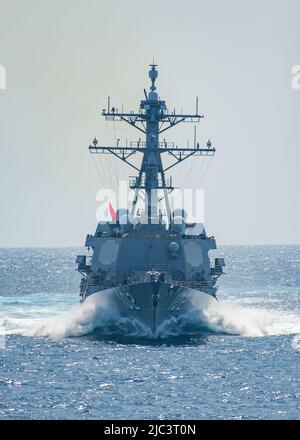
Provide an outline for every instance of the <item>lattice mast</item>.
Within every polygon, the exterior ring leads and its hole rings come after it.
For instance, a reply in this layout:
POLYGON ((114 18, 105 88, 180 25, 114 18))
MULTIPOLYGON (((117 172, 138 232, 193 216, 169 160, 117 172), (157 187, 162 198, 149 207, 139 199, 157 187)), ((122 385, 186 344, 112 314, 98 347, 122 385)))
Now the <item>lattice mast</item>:
POLYGON ((169 222, 171 218, 169 199, 169 194, 174 188, 171 181, 166 181, 165 172, 192 156, 211 156, 215 154, 215 149, 209 140, 205 148, 199 146, 195 135, 193 147, 179 147, 165 141, 160 142, 160 135, 167 130, 182 122, 199 122, 204 116, 198 113, 198 97, 196 101, 196 109, 195 114, 185 114, 169 113, 165 101, 159 99, 155 85, 158 73, 156 64, 151 64, 149 74, 151 84, 149 94, 144 89, 145 99, 141 101, 139 112, 121 113, 115 108, 110 106, 110 98, 108 98, 108 108, 103 110, 102 114, 108 120, 123 121, 142 132, 145 136, 145 141, 132 142, 129 146, 120 146, 118 141, 116 146, 99 146, 96 137, 89 147, 90 152, 94 154, 113 154, 138 172, 137 176, 130 186, 135 192, 131 213, 134 217, 140 190, 145 190, 145 210, 149 224, 157 222, 159 201, 159 190, 163 191, 169 222), (141 165, 139 169, 130 161, 130 157, 138 152, 143 154, 141 165), (161 157, 162 153, 167 153, 175 160, 170 165, 164 168, 161 157))

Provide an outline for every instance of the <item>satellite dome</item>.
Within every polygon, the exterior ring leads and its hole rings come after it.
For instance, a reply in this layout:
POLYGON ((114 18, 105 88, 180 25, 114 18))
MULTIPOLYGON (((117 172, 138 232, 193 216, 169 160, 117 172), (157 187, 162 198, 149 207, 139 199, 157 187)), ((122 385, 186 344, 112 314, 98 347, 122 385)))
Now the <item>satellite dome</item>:
POLYGON ((175 217, 179 216, 184 218, 185 220, 187 217, 187 212, 183 209, 174 209, 172 214, 174 219, 175 219, 175 217))
POLYGON ((173 218, 173 224, 172 228, 174 232, 181 234, 183 234, 185 229, 185 220, 182 216, 178 216, 178 215, 173 218))
POLYGON ((199 235, 204 235, 206 234, 204 225, 203 223, 199 223, 199 235))

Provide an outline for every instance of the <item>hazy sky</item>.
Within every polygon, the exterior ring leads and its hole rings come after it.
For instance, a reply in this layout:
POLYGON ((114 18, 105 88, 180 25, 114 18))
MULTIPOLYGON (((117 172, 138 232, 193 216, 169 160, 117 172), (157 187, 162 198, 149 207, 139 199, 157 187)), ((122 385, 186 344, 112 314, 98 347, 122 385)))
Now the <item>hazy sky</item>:
MULTIPOLYGON (((113 141, 114 137, 138 139, 140 133, 120 126, 104 122, 98 113, 105 107, 107 95, 111 95, 113 104, 131 109, 138 108, 138 101, 143 98, 143 88, 149 86, 148 65, 154 57, 159 66, 158 93, 170 106, 187 112, 194 110, 194 96, 199 95, 199 107, 206 117, 201 123, 198 133, 204 144, 209 136, 218 150, 203 180, 200 176, 204 169, 195 158, 173 174, 177 184, 204 185, 206 202, 205 218, 207 233, 215 235, 219 244, 257 244, 300 243, 299 205, 300 127, 300 92, 291 87, 291 68, 300 63, 300 0, 209 0, 182 1, 172 0, 137 1, 67 0, 0 0, 0 64, 6 67, 7 89, 0 92, 0 181, 1 185, 0 246, 66 246, 83 244, 86 233, 93 233, 95 228, 96 193, 107 178, 113 186, 119 177, 132 176, 132 171, 113 159, 103 158, 100 182, 87 146, 96 134, 101 142, 113 141)), ((192 141, 192 127, 182 127, 169 134, 168 139, 184 142, 187 135, 192 141)))

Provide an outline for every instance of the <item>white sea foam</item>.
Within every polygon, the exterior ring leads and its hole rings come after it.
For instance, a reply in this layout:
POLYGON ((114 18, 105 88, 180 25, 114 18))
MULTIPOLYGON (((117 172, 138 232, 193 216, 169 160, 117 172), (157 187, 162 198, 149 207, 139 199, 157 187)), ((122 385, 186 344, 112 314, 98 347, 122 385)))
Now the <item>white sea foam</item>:
POLYGON ((195 310, 177 318, 173 318, 163 323, 158 330, 159 337, 165 337, 178 335, 184 333, 194 334, 198 332, 211 332, 233 334, 249 337, 258 337, 275 335, 294 334, 300 332, 300 315, 296 313, 286 312, 279 310, 275 310, 261 309, 246 307, 232 303, 216 303, 203 310, 195 310))
POLYGON ((105 309, 106 304, 104 296, 102 299, 95 295, 87 300, 84 304, 79 304, 74 306, 68 311, 60 315, 47 317, 34 317, 31 312, 29 319, 24 316, 20 317, 12 317, 4 319, 0 323, 0 328, 7 334, 11 334, 15 333, 27 336, 48 337, 58 338, 72 336, 78 336, 90 333, 93 330, 96 323, 105 309))
POLYGON ((261 309, 250 307, 245 307, 231 303, 219 303, 204 311, 204 316, 210 328, 219 331, 247 336, 252 336, 256 337, 270 335, 292 334, 300 331, 300 316, 295 313, 288 312, 280 310, 268 309, 261 309))
POLYGON ((145 337, 150 334, 150 330, 137 320, 130 320, 120 316, 108 305, 107 296, 95 294, 86 299, 85 303, 74 305, 71 309, 64 313, 46 317, 33 317, 31 312, 29 317, 11 317, 0 319, 0 335, 19 334, 24 336, 57 338, 72 337, 87 335, 97 330, 104 334, 117 333, 123 334, 129 336, 136 336, 145 337))
MULTIPOLYGON (((82 304, 75 305, 67 312, 48 317, 35 316, 29 308, 22 315, 14 316, 13 310, 10 310, 10 316, 0 319, 0 334, 19 334, 34 337, 47 337, 54 338, 73 337, 86 335, 96 330, 105 334, 117 333, 129 336, 145 337, 150 336, 150 331, 142 323, 121 317, 108 306, 107 298, 102 295, 92 295, 82 304)), ((252 337, 260 337, 270 335, 295 334, 300 333, 300 314, 274 309, 260 309, 227 302, 220 302, 209 306, 204 310, 198 310, 164 322, 157 331, 157 336, 164 338, 182 334, 195 334, 209 331, 219 333, 235 334, 252 337)))

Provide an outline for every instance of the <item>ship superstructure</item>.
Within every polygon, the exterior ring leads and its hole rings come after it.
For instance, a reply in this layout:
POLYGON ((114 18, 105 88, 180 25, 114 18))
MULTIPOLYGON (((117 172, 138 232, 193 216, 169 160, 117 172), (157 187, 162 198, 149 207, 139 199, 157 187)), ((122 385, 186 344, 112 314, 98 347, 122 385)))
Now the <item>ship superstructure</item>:
POLYGON ((166 172, 192 157, 211 156, 215 155, 215 149, 209 140, 204 148, 195 140, 193 146, 180 147, 161 139, 164 132, 183 122, 199 122, 203 115, 199 114, 197 99, 195 114, 169 112, 165 102, 159 98, 156 89, 157 65, 151 63, 149 74, 151 84, 149 92, 144 91, 145 98, 141 101, 139 111, 126 113, 111 106, 108 99, 108 108, 103 110, 102 115, 108 120, 125 122, 140 131, 144 138, 123 147, 118 140, 116 145, 112 146, 99 145, 96 137, 89 147, 91 154, 111 154, 134 169, 138 173, 130 182, 130 187, 134 192, 134 199, 129 208, 117 210, 113 221, 99 222, 95 234, 87 236, 85 246, 92 250, 92 257, 90 261, 84 254, 77 257, 78 270, 82 275, 80 293, 82 302, 90 295, 104 295, 110 307, 121 316, 138 321, 147 327, 155 335, 164 322, 196 309, 200 310, 207 307, 216 300, 216 281, 223 272, 224 258, 215 258, 215 265, 211 265, 208 252, 216 248, 215 238, 208 236, 202 223, 187 222, 187 213, 182 209, 171 210, 169 197, 174 188, 172 178, 166 178, 166 172), (131 160, 138 152, 141 156, 141 164, 138 168, 131 160), (137 209, 138 201, 142 197, 144 210, 137 209), (173 161, 165 166, 163 159, 167 155, 173 161), (165 210, 160 209, 163 202, 165 210))

